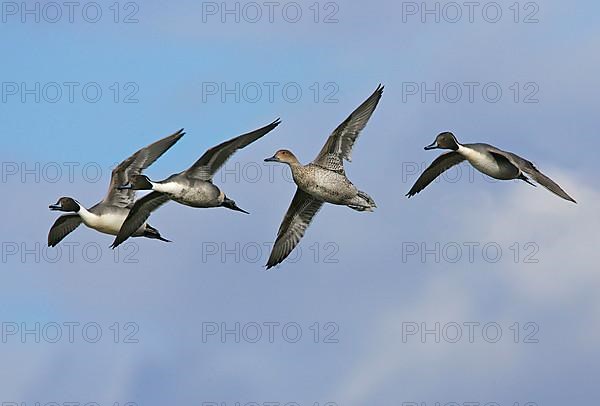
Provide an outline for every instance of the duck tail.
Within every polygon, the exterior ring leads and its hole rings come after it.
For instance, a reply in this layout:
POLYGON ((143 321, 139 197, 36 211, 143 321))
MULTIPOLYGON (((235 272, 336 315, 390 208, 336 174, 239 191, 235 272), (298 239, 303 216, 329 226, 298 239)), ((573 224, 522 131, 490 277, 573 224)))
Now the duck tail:
POLYGON ((358 191, 357 196, 357 204, 348 205, 351 209, 358 211, 368 211, 372 212, 377 206, 374 200, 366 193, 362 191, 358 191))
POLYGON ((531 182, 531 181, 528 177, 523 174, 522 174, 517 178, 524 181, 530 185, 534 187, 537 187, 537 185, 531 182))
POLYGON ((171 241, 161 236, 158 230, 155 228, 147 224, 145 229, 144 232, 143 237, 149 238, 152 239, 157 239, 164 242, 171 242, 171 241))

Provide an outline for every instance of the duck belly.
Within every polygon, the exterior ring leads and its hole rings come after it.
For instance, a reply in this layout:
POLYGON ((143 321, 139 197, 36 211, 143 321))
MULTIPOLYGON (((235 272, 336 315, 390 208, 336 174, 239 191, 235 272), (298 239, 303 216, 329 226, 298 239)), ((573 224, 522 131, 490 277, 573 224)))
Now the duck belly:
POLYGON ((91 216, 87 218, 83 218, 83 222, 86 226, 102 233, 113 235, 117 235, 122 225, 126 218, 126 214, 116 213, 108 213, 106 214, 91 216))
POLYGON ((512 165, 508 165, 498 161, 492 154, 471 149, 465 148, 460 151, 472 166, 479 171, 493 178, 502 180, 515 179, 515 169, 512 165))
MULTIPOLYGON (((88 227, 93 229, 99 232, 111 235, 117 235, 121 228, 128 214, 128 210, 123 212, 105 213, 98 215, 90 215, 82 216, 83 223, 88 227)), ((142 235, 147 223, 143 223, 140 227, 133 235, 136 236, 142 235)))
POLYGON ((185 187, 178 184, 166 193, 171 199, 181 204, 192 207, 199 208, 217 207, 222 203, 224 195, 218 188, 211 183, 207 182, 203 182, 185 187))
POLYGON ((342 205, 356 196, 358 191, 356 188, 345 176, 329 170, 318 168, 313 168, 311 172, 298 176, 298 179, 295 179, 298 186, 304 191, 314 197, 329 203, 342 205))

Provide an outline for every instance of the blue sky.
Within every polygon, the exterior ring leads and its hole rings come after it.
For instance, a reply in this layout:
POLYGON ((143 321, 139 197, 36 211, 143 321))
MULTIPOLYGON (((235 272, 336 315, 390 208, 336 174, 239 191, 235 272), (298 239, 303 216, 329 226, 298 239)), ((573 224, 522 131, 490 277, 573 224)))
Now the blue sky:
POLYGON ((123 16, 136 10, 122 1, 117 24, 109 4, 101 4, 102 20, 90 24, 78 13, 54 23, 2 11, 0 50, 2 56, 1 145, 2 273, 0 402, 178 404, 295 402, 300 405, 397 405, 405 402, 555 405, 598 403, 600 316, 598 261, 598 183, 595 177, 598 140, 599 5, 588 1, 574 5, 557 1, 520 2, 517 23, 512 2, 498 2, 503 17, 494 24, 476 8, 472 24, 465 14, 456 22, 404 14, 410 2, 317 2, 319 23, 314 21, 314 2, 301 2, 302 16, 296 24, 276 10, 271 24, 264 4, 259 22, 202 14, 214 2, 138 2, 134 23, 122 23, 123 16), (149 219, 173 244, 135 238, 116 255, 108 247, 113 239, 80 226, 56 249, 45 249, 46 233, 57 215, 46 208, 60 196, 73 196, 89 207, 105 195, 110 168, 144 145, 184 127, 187 135, 145 172, 155 180, 186 168, 214 144, 269 123, 279 116, 283 123, 267 136, 234 156, 214 181, 251 216, 220 209, 197 210, 170 203, 149 219), (295 190, 285 169, 261 162, 279 148, 293 149, 303 163, 313 159, 331 131, 380 84, 386 85, 383 99, 358 142, 346 171, 351 180, 375 199, 379 209, 367 214, 328 205, 320 212, 301 243, 301 255, 269 272, 263 270, 271 243, 295 190), (446 129, 465 142, 487 142, 528 158, 578 200, 577 206, 521 182, 492 182, 462 166, 409 201, 404 196, 422 167, 438 154, 421 148, 446 129), (477 329, 471 343, 464 323, 499 326, 503 334, 496 343, 477 329), (210 326, 233 328, 240 322, 240 343, 232 336, 203 336, 210 326), (410 326, 433 328, 440 322, 440 337, 405 334, 410 326), (449 92, 458 86, 463 96, 452 104, 453 93, 423 96, 423 89, 434 89, 437 83, 449 92), (97 103, 88 102, 80 91, 86 84, 103 92, 97 103), (500 101, 490 103, 480 91, 484 87, 502 90, 500 101), (279 328, 299 326, 303 334, 294 344, 279 328), (303 91, 295 103, 280 92, 284 87, 303 91), (455 343, 445 334, 459 324, 462 337, 455 343), (32 334, 21 337, 23 326, 35 330, 39 322, 40 342, 32 334), (255 343, 246 335, 259 324, 262 337, 255 343), (239 84, 239 102, 222 92, 239 84), (468 101, 466 83, 476 83, 473 102, 468 101), (76 82, 73 102, 69 101, 66 83, 76 82), (62 337, 52 344, 54 322, 60 326, 62 337), (274 100, 268 99, 266 82, 275 82, 274 100), (72 344, 68 339, 68 322, 77 323, 72 344), (268 341, 268 322, 276 326, 273 342, 268 341), (98 325, 103 335, 95 342, 89 337, 98 325), (51 104, 52 92, 58 86, 63 93, 51 104), (38 94, 23 94, 23 87, 33 90, 39 82, 38 94), (538 23, 522 22, 532 12, 538 23), (337 22, 322 22, 332 11, 337 22), (217 94, 202 93, 217 83, 217 94))

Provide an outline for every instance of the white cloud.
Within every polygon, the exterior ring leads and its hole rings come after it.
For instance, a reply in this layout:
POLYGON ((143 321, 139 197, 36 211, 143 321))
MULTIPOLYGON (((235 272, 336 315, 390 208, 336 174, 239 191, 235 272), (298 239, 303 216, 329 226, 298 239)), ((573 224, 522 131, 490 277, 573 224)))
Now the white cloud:
MULTIPOLYGON (((443 391, 431 391, 431 381, 442 379, 448 384, 458 383, 468 376, 472 394, 485 386, 485 375, 473 375, 466 371, 459 376, 446 374, 461 362, 469 363, 473 371, 484 370, 493 364, 494 376, 515 375, 526 369, 527 351, 534 348, 502 342, 490 347, 487 343, 460 344, 411 342, 402 343, 401 324, 408 321, 427 322, 430 327, 434 322, 465 321, 497 321, 508 335, 507 326, 532 314, 540 318, 540 349, 556 336, 597 354, 596 344, 599 335, 600 305, 596 299, 600 284, 600 272, 592 264, 600 262, 600 235, 597 231, 600 227, 596 204, 600 199, 600 192, 568 175, 551 170, 557 181, 574 194, 580 203, 575 205, 560 199, 541 188, 536 189, 515 187, 493 199, 482 199, 479 207, 455 207, 455 217, 442 220, 458 224, 452 231, 467 242, 474 233, 486 241, 495 241, 505 248, 516 241, 532 241, 539 245, 538 264, 502 262, 502 269, 494 271, 480 266, 476 272, 484 272, 490 283, 482 282, 481 275, 465 276, 452 269, 440 274, 431 273, 422 292, 412 297, 400 309, 388 309, 374 321, 373 332, 364 337, 369 343, 362 343, 362 352, 355 365, 338 384, 333 398, 346 405, 367 404, 382 393, 393 393, 398 381, 403 383, 401 392, 405 395, 421 393, 421 398, 434 396, 443 391), (473 290, 489 289, 489 294, 472 294, 473 290), (488 303, 489 297, 498 297, 493 307, 488 303), (560 319, 569 321, 559 327, 560 319)), ((434 240, 439 223, 428 230, 434 240)))

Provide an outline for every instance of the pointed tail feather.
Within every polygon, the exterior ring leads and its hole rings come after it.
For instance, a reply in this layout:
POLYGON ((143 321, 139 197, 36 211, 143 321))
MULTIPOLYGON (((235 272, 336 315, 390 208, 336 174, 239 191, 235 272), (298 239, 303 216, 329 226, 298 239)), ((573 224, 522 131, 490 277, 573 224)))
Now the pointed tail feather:
POLYGON ((532 170, 527 171, 531 178, 539 184, 551 192, 560 197, 571 202, 578 203, 569 195, 556 183, 551 179, 542 173, 536 168, 532 165, 532 170))

